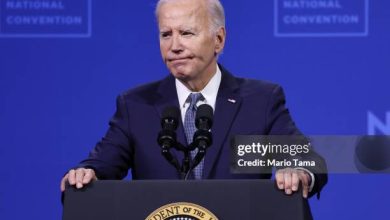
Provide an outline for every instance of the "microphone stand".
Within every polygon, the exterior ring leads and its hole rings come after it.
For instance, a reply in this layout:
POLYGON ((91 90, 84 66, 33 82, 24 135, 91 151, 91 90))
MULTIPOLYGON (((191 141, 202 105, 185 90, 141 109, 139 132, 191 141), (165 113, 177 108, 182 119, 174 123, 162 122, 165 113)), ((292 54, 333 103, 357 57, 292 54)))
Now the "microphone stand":
POLYGON ((164 112, 164 116, 161 122, 163 130, 159 134, 157 140, 162 149, 162 153, 166 160, 175 167, 180 177, 180 179, 187 180, 190 173, 203 159, 206 153, 206 149, 212 144, 212 136, 210 130, 212 123, 212 117, 213 109, 208 105, 204 104, 199 106, 195 121, 195 124, 198 129, 195 133, 193 137, 193 142, 187 147, 176 141, 176 132, 178 117, 178 111, 176 107, 167 108, 164 112), (170 153, 170 148, 173 147, 178 150, 183 152, 184 155, 181 166, 180 165, 176 157, 170 153), (194 149, 199 149, 193 160, 191 158, 191 151, 196 150, 194 149))
POLYGON ((211 131, 207 130, 200 129, 195 132, 194 136, 194 140, 188 148, 188 151, 192 151, 196 149, 198 149, 197 153, 192 161, 191 165, 187 172, 185 180, 186 179, 187 179, 190 172, 199 165, 199 164, 203 159, 204 158, 206 153, 206 149, 212 144, 212 136, 211 131))
POLYGON ((211 136, 211 132, 202 130, 198 130, 195 134, 193 143, 186 147, 180 143, 175 141, 174 143, 168 144, 162 144, 161 146, 163 155, 169 163, 173 165, 179 173, 180 179, 184 180, 188 180, 189 175, 192 170, 200 163, 205 156, 207 147, 211 145, 212 141, 211 136), (183 152, 184 156, 180 167, 178 160, 170 153, 170 149, 172 145, 176 149, 183 152), (191 159, 191 151, 196 150, 194 149, 198 149, 198 151, 194 158, 195 159, 191 159))
POLYGON ((188 173, 190 169, 191 165, 191 158, 190 154, 191 150, 189 147, 185 147, 185 146, 178 142, 177 142, 175 146, 176 149, 183 152, 184 156, 182 162, 181 168, 179 170, 180 175, 180 179, 185 180, 187 180, 188 176, 188 173))

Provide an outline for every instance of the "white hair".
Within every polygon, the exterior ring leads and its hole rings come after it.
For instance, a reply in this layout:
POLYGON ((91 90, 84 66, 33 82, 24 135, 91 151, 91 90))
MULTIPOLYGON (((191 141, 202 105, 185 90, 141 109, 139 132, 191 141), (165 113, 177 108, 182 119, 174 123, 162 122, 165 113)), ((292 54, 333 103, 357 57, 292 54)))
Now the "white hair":
MULTIPOLYGON (((225 28, 225 16, 224 9, 220 1, 218 0, 205 0, 207 1, 207 5, 210 16, 209 16, 210 27, 212 32, 216 32, 221 27, 225 28)), ((175 0, 159 0, 156 7, 155 13, 156 15, 157 20, 158 16, 159 10, 162 4, 175 0)))

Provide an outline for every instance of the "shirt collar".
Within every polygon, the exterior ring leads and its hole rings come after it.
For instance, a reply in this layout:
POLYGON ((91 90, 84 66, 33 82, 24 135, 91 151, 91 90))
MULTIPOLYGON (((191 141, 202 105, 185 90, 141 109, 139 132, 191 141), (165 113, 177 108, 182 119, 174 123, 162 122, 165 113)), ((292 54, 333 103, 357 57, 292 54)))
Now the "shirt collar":
MULTIPOLYGON (((218 65, 217 64, 216 72, 212 78, 210 80, 203 90, 199 91, 203 96, 205 99, 205 103, 209 104, 210 105, 215 109, 216 98, 221 81, 222 75, 218 65)), ((175 78, 176 89, 178 97, 178 99, 180 107, 184 106, 189 95, 189 94, 193 92, 187 88, 180 80, 176 79, 175 78)))

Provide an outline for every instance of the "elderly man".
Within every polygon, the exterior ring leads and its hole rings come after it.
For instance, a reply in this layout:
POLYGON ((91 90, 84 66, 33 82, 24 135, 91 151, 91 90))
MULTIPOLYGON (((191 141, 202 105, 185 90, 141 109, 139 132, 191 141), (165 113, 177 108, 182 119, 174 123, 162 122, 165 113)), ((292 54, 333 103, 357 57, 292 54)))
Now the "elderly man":
MULTIPOLYGON (((117 110, 110 122, 110 126, 105 136, 92 151, 87 159, 81 162, 77 168, 70 170, 61 181, 61 190, 64 191, 66 182, 79 188, 96 179, 123 179, 130 168, 134 179, 178 179, 178 174, 161 155, 161 150, 156 142, 156 136, 161 129, 160 122, 163 109, 167 106, 177 106, 181 111, 182 121, 177 130, 178 142, 191 143, 193 134, 183 125, 191 122, 188 115, 198 105, 205 103, 214 108, 213 142, 204 159, 194 172, 194 179, 239 179, 270 178, 269 174, 248 175, 231 173, 229 167, 230 163, 229 146, 231 137, 236 134, 281 135, 300 134, 284 105, 285 101, 282 89, 277 85, 258 80, 251 80, 233 77, 223 66, 217 64, 218 56, 224 48, 226 36, 224 10, 219 0, 160 0, 157 5, 156 12, 160 34, 160 48, 163 60, 171 74, 162 80, 138 87, 125 92, 117 98, 117 110)), ((291 194, 301 186, 304 197, 318 193, 327 182, 326 165, 321 157, 313 153, 309 156, 319 164, 311 170, 287 168, 278 170, 275 175, 277 186, 287 194, 291 194)))

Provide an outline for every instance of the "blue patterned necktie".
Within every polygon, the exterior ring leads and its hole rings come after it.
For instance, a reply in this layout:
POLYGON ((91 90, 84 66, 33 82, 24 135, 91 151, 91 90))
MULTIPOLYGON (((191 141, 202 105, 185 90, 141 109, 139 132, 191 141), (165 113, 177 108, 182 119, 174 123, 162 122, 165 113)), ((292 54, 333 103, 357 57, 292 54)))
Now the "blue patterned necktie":
MULTIPOLYGON (((195 124, 195 119, 197 107, 196 103, 199 101, 204 99, 204 98, 201 93, 192 93, 187 97, 187 102, 191 102, 187 110, 186 111, 184 122, 184 128, 188 144, 191 144, 193 140, 193 136, 196 130, 197 130, 195 124)), ((202 177, 202 173, 204 165, 204 158, 193 171, 195 179, 201 179, 202 177)), ((193 159, 198 151, 196 148, 194 151, 191 151, 191 155, 192 159, 193 159)))

